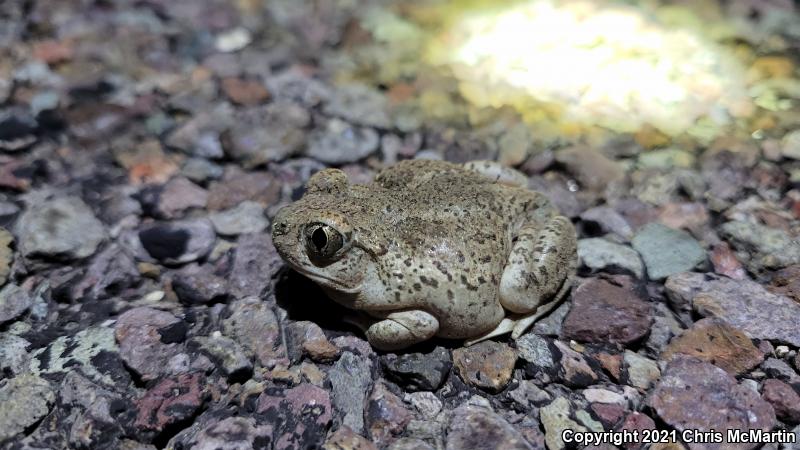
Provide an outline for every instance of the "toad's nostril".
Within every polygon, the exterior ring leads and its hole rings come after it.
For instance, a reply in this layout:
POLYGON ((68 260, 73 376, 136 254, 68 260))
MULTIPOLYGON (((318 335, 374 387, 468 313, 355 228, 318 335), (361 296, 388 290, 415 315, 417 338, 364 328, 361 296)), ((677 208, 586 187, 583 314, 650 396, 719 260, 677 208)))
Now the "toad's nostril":
POLYGON ((287 230, 287 224, 284 222, 280 221, 273 223, 273 234, 280 235, 285 234, 287 230))

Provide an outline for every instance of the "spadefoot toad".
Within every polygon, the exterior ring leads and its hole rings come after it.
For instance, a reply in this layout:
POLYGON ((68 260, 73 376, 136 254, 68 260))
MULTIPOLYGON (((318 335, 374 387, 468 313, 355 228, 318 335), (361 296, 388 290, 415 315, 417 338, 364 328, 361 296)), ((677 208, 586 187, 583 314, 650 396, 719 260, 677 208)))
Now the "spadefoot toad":
POLYGON ((480 340, 512 331, 515 338, 549 310, 568 292, 577 262, 575 228, 567 218, 558 214, 542 194, 502 182, 519 182, 521 174, 491 162, 474 162, 461 165, 440 161, 406 160, 381 171, 369 185, 351 185, 341 169, 325 169, 311 176, 305 195, 299 200, 279 210, 273 222, 272 235, 277 252, 292 268, 319 284, 332 299, 352 309, 365 312, 368 320, 364 327, 369 342, 380 350, 400 349, 434 337, 480 340))

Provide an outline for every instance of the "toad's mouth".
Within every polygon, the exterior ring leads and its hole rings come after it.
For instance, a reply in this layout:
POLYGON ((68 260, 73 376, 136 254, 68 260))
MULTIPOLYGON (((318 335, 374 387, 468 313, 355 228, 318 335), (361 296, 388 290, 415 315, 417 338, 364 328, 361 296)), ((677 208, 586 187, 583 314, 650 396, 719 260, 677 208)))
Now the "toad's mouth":
POLYGON ((336 291, 341 293, 354 294, 361 292, 361 284, 357 284, 353 286, 348 285, 339 280, 324 275, 294 264, 291 264, 292 268, 296 271, 322 286, 336 291))

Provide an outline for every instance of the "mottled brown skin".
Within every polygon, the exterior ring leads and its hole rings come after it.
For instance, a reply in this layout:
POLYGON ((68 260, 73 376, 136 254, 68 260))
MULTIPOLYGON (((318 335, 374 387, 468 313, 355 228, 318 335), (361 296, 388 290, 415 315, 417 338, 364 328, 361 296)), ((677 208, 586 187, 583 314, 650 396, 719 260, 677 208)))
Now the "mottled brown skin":
POLYGON ((344 173, 336 169, 326 169, 311 177, 303 198, 279 211, 273 223, 273 241, 280 255, 293 268, 320 284, 332 299, 350 308, 365 312, 375 319, 366 331, 372 346, 383 349, 402 348, 435 336, 450 338, 474 338, 492 331, 509 313, 530 314, 543 302, 562 295, 575 266, 575 233, 569 220, 557 215, 544 196, 529 190, 499 183, 498 167, 492 163, 472 163, 467 167, 440 161, 416 160, 402 162, 379 173, 372 184, 350 186, 344 173))

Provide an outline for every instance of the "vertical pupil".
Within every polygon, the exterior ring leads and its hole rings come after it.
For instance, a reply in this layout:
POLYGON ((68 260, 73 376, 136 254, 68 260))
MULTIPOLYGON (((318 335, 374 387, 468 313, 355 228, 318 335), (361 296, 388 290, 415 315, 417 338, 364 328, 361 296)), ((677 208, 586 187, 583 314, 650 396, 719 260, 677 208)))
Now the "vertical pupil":
POLYGON ((311 238, 314 245, 317 249, 319 251, 323 249, 327 243, 328 239, 327 240, 327 235, 322 228, 317 228, 312 234, 311 238))

